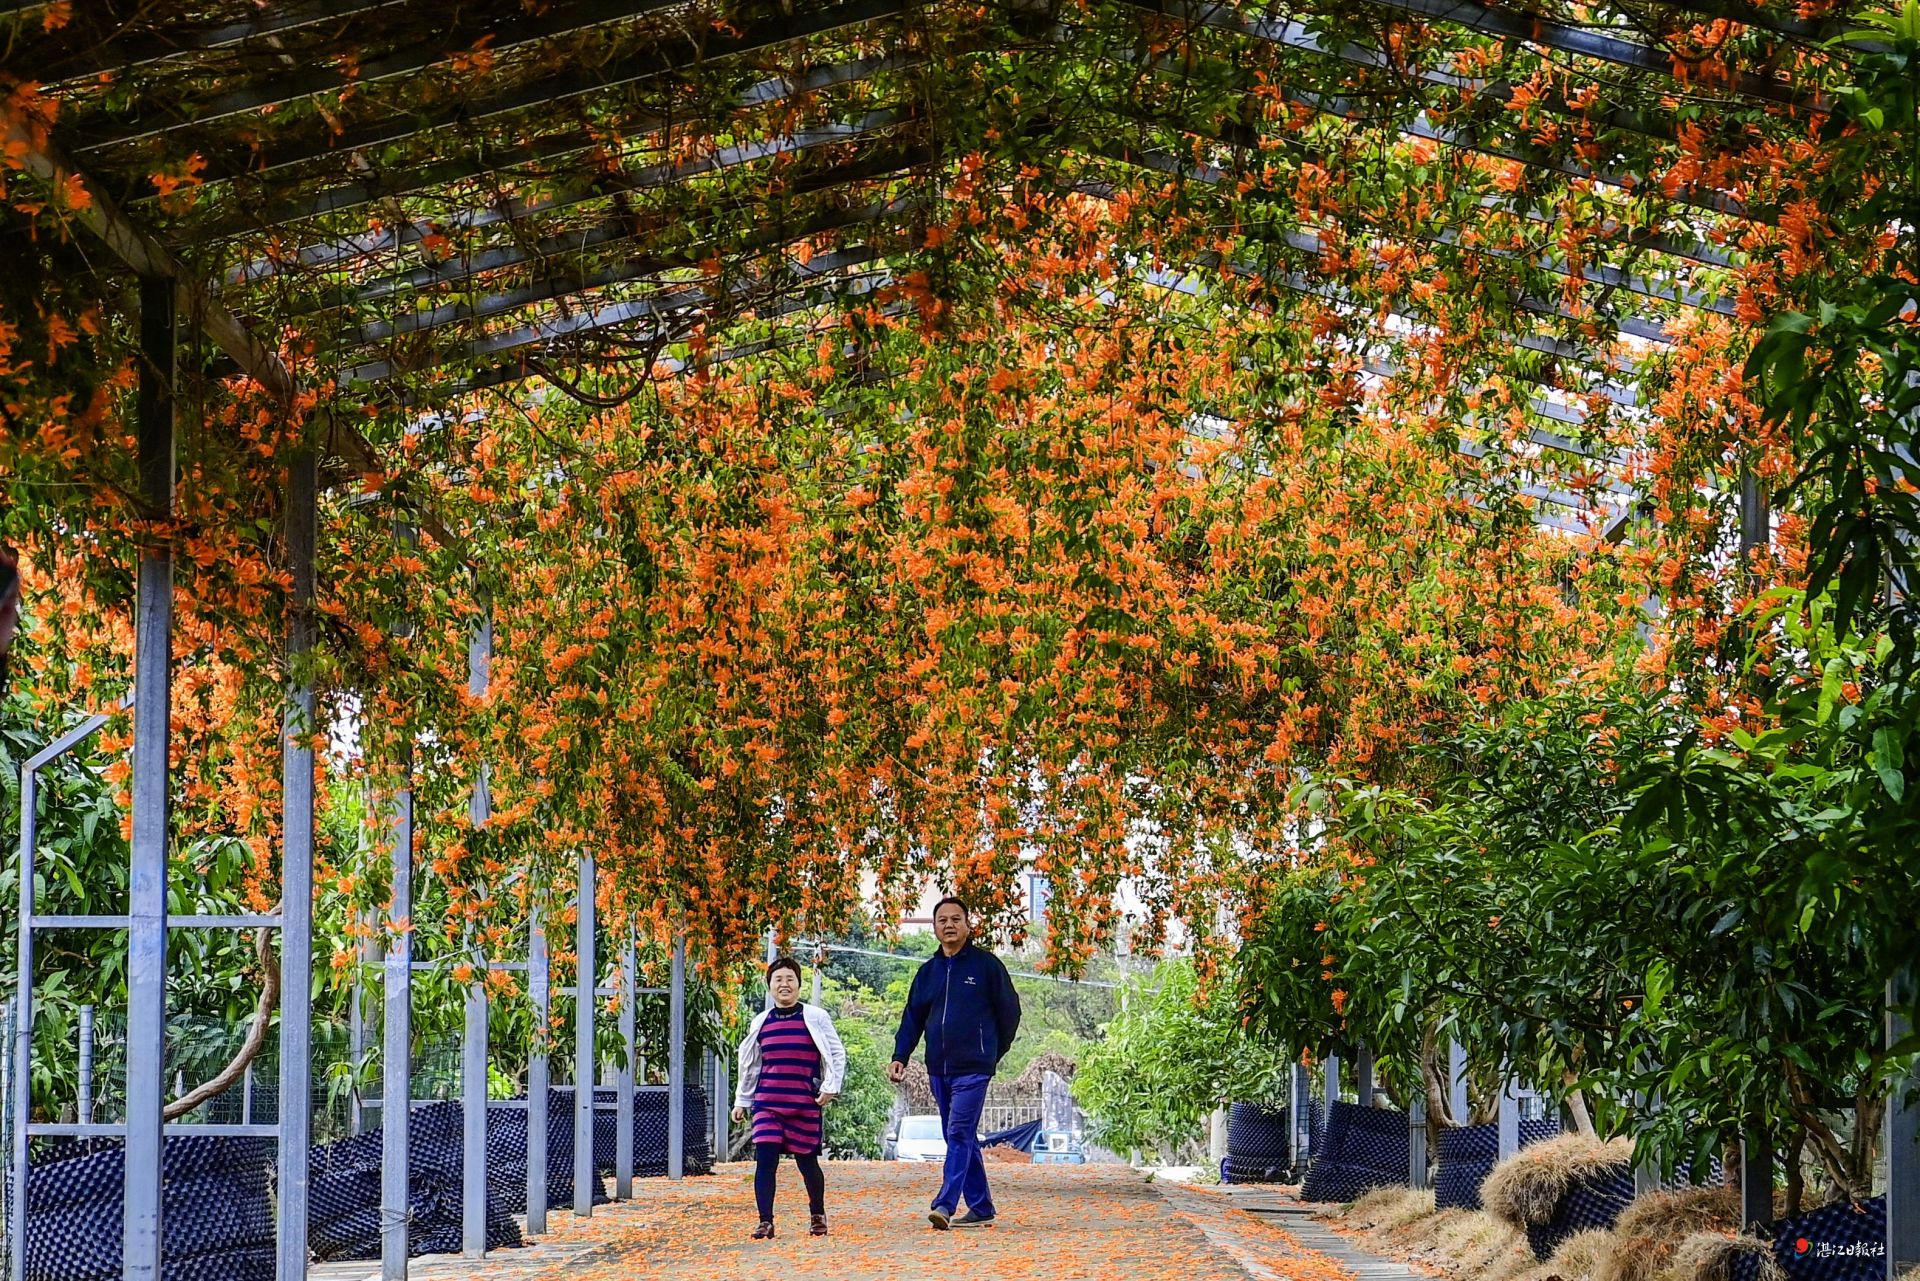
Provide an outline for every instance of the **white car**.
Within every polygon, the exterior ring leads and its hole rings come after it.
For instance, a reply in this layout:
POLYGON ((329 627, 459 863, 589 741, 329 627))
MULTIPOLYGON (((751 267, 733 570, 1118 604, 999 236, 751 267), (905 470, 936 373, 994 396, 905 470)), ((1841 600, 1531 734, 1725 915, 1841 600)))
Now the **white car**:
POLYGON ((885 1149, 888 1159, 930 1162, 944 1162, 947 1148, 939 1115, 909 1115, 899 1119, 887 1132, 885 1149))

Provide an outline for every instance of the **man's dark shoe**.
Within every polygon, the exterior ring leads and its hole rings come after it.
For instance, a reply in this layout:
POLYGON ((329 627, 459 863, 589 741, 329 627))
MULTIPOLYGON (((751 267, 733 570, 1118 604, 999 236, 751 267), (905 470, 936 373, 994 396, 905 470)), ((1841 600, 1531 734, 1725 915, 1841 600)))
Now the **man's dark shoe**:
POLYGON ((951 1220, 952 1227, 959 1228, 991 1225, 997 1216, 993 1215, 981 1215, 969 1209, 951 1220))
POLYGON ((751 1235, 753 1240, 772 1239, 775 1235, 774 1223, 770 1220, 761 1220, 751 1235))
POLYGON ((943 1231, 948 1229, 951 1221, 950 1213, 935 1207, 928 1214, 929 1221, 934 1229, 943 1231))

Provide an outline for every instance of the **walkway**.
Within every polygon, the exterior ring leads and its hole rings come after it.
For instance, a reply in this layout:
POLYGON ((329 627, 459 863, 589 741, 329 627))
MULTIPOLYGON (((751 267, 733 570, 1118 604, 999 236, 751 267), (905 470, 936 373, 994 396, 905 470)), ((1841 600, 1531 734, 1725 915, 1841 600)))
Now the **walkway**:
MULTIPOLYGON (((747 1239, 755 1220, 749 1167, 729 1164, 713 1177, 639 1181, 634 1201, 598 1208, 590 1221, 559 1212, 550 1220, 555 1230, 534 1250, 497 1252, 483 1265, 452 1258, 416 1259, 413 1276, 424 1281, 785 1281, 906 1281, 933 1276, 989 1277, 997 1281, 1117 1281, 1159 1277, 1194 1281, 1361 1281, 1355 1269, 1303 1244, 1271 1215, 1246 1212, 1223 1190, 1157 1183, 1124 1166, 993 1165, 990 1170, 1002 1218, 990 1227, 936 1234, 922 1212, 934 1185, 935 1170, 911 1163, 833 1163, 828 1168, 830 1237, 808 1238, 799 1179, 783 1169, 778 1237, 770 1243, 747 1239)), ((327 1277, 364 1277, 376 1267, 331 1265, 327 1277)))

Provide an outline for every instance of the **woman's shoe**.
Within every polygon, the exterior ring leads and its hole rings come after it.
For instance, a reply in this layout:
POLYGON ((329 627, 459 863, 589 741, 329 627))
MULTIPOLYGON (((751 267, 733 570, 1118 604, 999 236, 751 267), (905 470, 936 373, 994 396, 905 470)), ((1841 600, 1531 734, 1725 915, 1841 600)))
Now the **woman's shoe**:
POLYGON ((824 1236, 828 1234, 826 1218, 824 1214, 813 1214, 811 1217, 810 1236, 824 1236))
POLYGON ((762 1220, 752 1232, 752 1240, 772 1239, 775 1235, 775 1229, 773 1220, 762 1220))

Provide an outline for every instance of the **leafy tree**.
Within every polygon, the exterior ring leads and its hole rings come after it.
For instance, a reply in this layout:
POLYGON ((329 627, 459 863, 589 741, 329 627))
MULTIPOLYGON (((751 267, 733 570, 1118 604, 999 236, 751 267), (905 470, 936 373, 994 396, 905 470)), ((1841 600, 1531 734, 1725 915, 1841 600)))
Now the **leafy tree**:
POLYGON ((1248 1035, 1231 986, 1217 982, 1203 989, 1193 961, 1185 958, 1161 962, 1148 979, 1131 982, 1125 1007, 1106 1027, 1104 1038, 1089 1049, 1073 1082, 1074 1094, 1094 1122, 1099 1139, 1113 1149, 1142 1148, 1166 1152, 1196 1140, 1209 1113, 1228 1101, 1277 1101, 1285 1097, 1289 1064, 1266 1044, 1248 1035))

